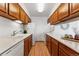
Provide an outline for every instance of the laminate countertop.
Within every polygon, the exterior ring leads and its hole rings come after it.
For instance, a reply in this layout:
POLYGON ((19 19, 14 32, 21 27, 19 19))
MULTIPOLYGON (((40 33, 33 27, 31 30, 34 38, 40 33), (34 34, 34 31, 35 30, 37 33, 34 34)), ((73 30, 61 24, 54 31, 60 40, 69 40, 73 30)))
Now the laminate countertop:
POLYGON ((48 33, 46 34, 54 38, 58 41, 67 46, 75 51, 79 53, 79 43, 77 42, 66 40, 62 39, 61 36, 61 35, 54 34, 50 33, 48 33))
POLYGON ((0 56, 2 54, 13 46, 15 45, 26 38, 32 34, 30 33, 26 34, 19 34, 14 36, 10 36, 0 37, 0 56))

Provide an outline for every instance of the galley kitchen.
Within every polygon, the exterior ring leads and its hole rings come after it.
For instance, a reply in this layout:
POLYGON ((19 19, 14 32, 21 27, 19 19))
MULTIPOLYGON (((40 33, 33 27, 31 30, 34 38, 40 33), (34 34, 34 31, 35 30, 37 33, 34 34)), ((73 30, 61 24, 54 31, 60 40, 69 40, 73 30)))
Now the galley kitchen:
POLYGON ((79 3, 0 3, 0 56, 79 56, 79 3))

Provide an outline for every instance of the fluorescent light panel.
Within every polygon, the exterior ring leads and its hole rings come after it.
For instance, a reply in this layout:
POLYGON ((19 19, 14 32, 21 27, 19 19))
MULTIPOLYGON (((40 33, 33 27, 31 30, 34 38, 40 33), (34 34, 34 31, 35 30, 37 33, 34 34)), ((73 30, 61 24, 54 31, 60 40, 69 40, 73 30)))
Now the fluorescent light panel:
POLYGON ((17 20, 14 22, 21 23, 23 22, 19 20, 17 20))
POLYGON ((44 10, 45 4, 43 3, 39 3, 38 2, 37 7, 38 12, 43 12, 44 10))

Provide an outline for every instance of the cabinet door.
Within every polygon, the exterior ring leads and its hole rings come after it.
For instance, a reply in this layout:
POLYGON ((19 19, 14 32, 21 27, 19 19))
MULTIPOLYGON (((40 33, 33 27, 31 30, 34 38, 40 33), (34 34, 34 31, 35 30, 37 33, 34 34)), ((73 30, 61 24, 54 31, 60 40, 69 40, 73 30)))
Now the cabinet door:
POLYGON ((59 48, 59 56, 68 56, 63 50, 59 48))
POLYGON ((52 40, 50 36, 46 35, 46 39, 47 43, 46 42, 47 46, 47 47, 49 51, 49 52, 51 56, 51 40, 52 40))
POLYGON ((52 56, 58 56, 58 41, 56 41, 53 37, 52 39, 52 56))
POLYGON ((29 18, 27 14, 25 14, 25 19, 24 23, 27 24, 29 22, 29 18))
POLYGON ((6 3, 0 3, 0 11, 6 12, 6 3))
POLYGON ((26 39, 24 39, 24 56, 28 56, 29 52, 29 41, 26 37, 26 39))
POLYGON ((31 23, 31 20, 28 16, 28 22, 31 23))
POLYGON ((25 18, 25 14, 22 8, 20 8, 20 19, 24 24, 25 18))
POLYGON ((30 35, 29 40, 29 52, 30 52, 32 45, 32 35, 30 35))
POLYGON ((71 14, 78 12, 79 12, 79 3, 71 3, 71 14))
POLYGON ((20 9, 20 18, 23 23, 23 24, 27 24, 28 23, 28 19, 27 15, 23 9, 21 7, 20 9))
POLYGON ((10 15, 16 18, 16 19, 20 19, 19 16, 20 16, 19 11, 19 5, 16 3, 9 3, 9 15, 10 15))
POLYGON ((51 17, 51 23, 49 24, 56 24, 58 21, 58 12, 56 10, 51 17))
POLYGON ((17 44, 13 47, 1 55, 4 56, 23 56, 24 52, 23 49, 24 51, 23 47, 24 49, 23 45, 24 47, 24 41, 21 41, 21 42, 17 44))
POLYGON ((62 19, 68 16, 69 16, 69 4, 67 3, 63 3, 59 6, 58 11, 58 17, 59 21, 62 21, 62 19))
POLYGON ((30 36, 24 39, 24 56, 28 56, 29 53, 32 46, 32 35, 30 35, 30 36))
MULTIPOLYGON (((60 49, 66 54, 68 55, 66 56, 78 56, 79 54, 79 53, 76 52, 68 47, 61 43, 59 43, 59 49, 60 49)), ((63 56, 63 53, 62 54, 63 56)))

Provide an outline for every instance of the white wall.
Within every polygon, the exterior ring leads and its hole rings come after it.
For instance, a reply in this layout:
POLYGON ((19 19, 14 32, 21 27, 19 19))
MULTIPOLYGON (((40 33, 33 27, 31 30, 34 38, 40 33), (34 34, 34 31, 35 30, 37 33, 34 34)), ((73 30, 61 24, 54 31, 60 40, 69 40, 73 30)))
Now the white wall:
MULTIPOLYGON (((66 30, 61 29, 60 24, 55 26, 55 30, 51 33, 57 35, 64 36, 64 34, 70 34, 74 36, 75 35, 75 31, 74 33, 73 28, 77 28, 77 32, 79 33, 79 19, 78 21, 79 18, 75 18, 72 20, 78 20, 73 22, 67 23, 69 24, 69 28, 66 30)), ((65 22, 65 24, 66 24, 66 23, 65 22)))
POLYGON ((49 31, 49 25, 47 23, 47 17, 31 17, 32 23, 27 25, 27 27, 28 29, 29 27, 28 32, 31 32, 33 33, 33 43, 36 41, 45 41, 45 33, 49 31), (29 30, 30 30, 31 31, 29 31, 29 30))
POLYGON ((8 19, 0 16, 0 37, 5 36, 11 36, 12 32, 16 30, 17 31, 21 30, 21 28, 20 24, 19 24, 8 19))

